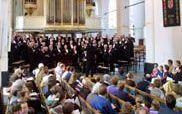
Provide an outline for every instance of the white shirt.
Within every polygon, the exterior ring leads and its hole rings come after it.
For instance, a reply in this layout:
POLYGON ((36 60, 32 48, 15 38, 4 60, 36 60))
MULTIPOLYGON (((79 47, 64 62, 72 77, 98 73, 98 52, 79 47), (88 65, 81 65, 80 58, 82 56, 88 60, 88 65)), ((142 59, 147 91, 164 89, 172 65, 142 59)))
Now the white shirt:
POLYGON ((102 84, 99 82, 97 82, 92 88, 92 93, 98 93, 99 89, 99 88, 102 84))
POLYGON ((59 80, 63 73, 63 71, 58 65, 55 69, 56 79, 59 80))

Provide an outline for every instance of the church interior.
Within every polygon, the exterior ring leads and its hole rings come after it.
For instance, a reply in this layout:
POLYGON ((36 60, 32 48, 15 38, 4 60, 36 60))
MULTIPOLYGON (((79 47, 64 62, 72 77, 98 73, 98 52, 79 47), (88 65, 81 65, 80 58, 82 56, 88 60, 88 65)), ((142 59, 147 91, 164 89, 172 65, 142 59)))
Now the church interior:
POLYGON ((182 47, 180 42, 182 42, 182 0, 0 0, 0 114, 182 114, 182 47))

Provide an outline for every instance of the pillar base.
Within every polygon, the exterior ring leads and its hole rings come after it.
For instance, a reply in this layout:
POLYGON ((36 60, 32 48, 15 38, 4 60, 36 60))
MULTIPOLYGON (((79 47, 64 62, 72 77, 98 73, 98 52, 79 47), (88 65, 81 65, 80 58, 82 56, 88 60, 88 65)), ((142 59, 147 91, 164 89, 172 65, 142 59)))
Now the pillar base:
POLYGON ((9 81, 10 75, 9 77, 9 72, 8 71, 6 72, 0 72, 1 83, 1 87, 7 87, 9 85, 9 81))

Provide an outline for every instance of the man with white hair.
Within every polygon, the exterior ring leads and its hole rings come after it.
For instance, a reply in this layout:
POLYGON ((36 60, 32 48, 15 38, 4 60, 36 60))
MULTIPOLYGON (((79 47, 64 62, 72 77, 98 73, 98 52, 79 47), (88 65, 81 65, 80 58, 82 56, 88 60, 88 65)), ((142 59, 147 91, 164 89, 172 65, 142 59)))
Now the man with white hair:
POLYGON ((60 62, 58 62, 56 67, 54 71, 55 71, 57 81, 58 80, 60 80, 62 75, 63 75, 65 69, 65 65, 60 62))
POLYGON ((34 70, 32 71, 34 72, 32 72, 34 76, 38 76, 37 75, 42 67, 44 67, 44 64, 43 63, 39 63, 38 66, 39 67, 34 70))

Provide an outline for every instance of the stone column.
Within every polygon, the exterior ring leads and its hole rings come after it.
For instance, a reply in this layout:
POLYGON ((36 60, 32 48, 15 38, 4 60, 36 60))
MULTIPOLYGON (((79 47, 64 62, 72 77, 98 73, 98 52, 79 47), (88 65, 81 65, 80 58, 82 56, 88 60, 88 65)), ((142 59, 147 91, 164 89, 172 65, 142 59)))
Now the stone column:
POLYGON ((124 7, 129 5, 129 0, 116 0, 116 5, 117 9, 116 7, 117 15, 117 34, 119 35, 124 34, 128 35, 126 34, 129 34, 129 9, 124 7))
POLYGON ((151 63, 155 62, 155 42, 154 27, 154 5, 153 0, 145 0, 145 28, 144 32, 145 30, 144 37, 145 35, 146 51, 146 62, 151 62, 151 63))
POLYGON ((8 51, 9 47, 10 43, 9 45, 9 40, 8 40, 10 36, 9 36, 11 28, 11 12, 12 12, 11 10, 12 0, 0 0, 0 86, 2 86, 2 81, 9 81, 7 80, 1 80, 8 77, 7 76, 2 74, 8 71, 8 51))
POLYGON ((101 13, 100 11, 101 15, 101 23, 102 29, 104 29, 103 33, 101 34, 104 35, 108 32, 107 31, 108 27, 109 29, 109 15, 107 13, 109 10, 109 0, 101 0, 101 13))

